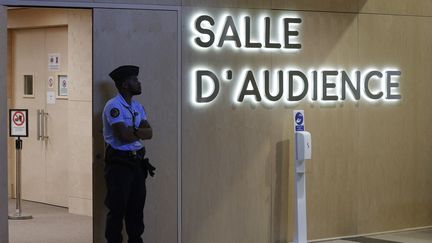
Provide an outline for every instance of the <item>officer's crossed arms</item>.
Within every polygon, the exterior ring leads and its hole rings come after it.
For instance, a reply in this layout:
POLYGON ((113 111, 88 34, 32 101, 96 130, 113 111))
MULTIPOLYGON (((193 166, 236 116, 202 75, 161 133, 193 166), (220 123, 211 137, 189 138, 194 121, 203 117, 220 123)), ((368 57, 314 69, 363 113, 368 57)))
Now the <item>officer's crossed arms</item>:
POLYGON ((113 131, 114 135, 122 141, 126 143, 131 143, 141 139, 144 140, 148 140, 152 138, 153 134, 152 128, 151 127, 147 120, 141 120, 141 121, 138 128, 134 129, 135 128, 127 126, 122 122, 120 122, 112 124, 113 131))

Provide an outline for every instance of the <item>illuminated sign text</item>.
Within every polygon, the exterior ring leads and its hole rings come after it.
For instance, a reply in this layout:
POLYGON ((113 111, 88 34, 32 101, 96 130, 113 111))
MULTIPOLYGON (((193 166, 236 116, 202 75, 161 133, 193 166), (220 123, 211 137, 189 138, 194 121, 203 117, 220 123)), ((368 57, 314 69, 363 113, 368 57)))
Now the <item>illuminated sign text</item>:
POLYGON ((303 21, 299 18, 282 18, 281 21, 283 24, 281 29, 277 29, 278 32, 283 33, 283 40, 276 41, 272 41, 270 36, 271 30, 271 20, 269 16, 261 20, 264 27, 258 35, 264 38, 262 42, 256 41, 255 42, 251 40, 251 20, 250 16, 245 16, 243 19, 244 21, 241 27, 243 35, 239 34, 238 28, 235 23, 232 16, 227 15, 222 23, 216 23, 212 17, 208 15, 200 15, 195 21, 195 28, 197 32, 203 36, 194 38, 195 44, 202 48, 207 48, 215 45, 220 48, 223 47, 226 42, 231 42, 238 48, 259 48, 282 49, 280 48, 289 49, 300 49, 302 44, 296 43, 292 43, 291 37, 295 37, 299 35, 298 31, 291 29, 293 24, 299 24, 303 21), (221 32, 217 36, 211 28, 216 24, 222 24, 223 27, 221 32))
MULTIPOLYGON (((242 63, 244 68, 234 70, 228 66, 219 70, 208 65, 212 57, 208 56, 191 70, 189 77, 191 81, 191 102, 196 105, 207 105, 217 100, 221 93, 230 93, 234 104, 240 104, 245 102, 273 104, 277 102, 294 103, 305 100, 323 103, 349 100, 354 101, 365 100, 370 102, 381 101, 389 102, 401 100, 400 85, 401 71, 397 68, 390 67, 346 70, 342 68, 330 68, 304 69, 291 67, 250 69, 246 63, 242 63)), ((298 52, 304 48, 301 43, 301 26, 304 22, 303 18, 292 15, 285 15, 273 18, 263 15, 254 18, 248 15, 235 16, 227 14, 217 17, 206 14, 198 14, 191 17, 191 34, 190 44, 193 49, 199 51, 211 51, 205 53, 215 53, 223 49, 238 51, 244 51, 245 61, 247 61, 247 55, 258 55, 262 51, 269 51, 287 54, 298 52)))
MULTIPOLYGON (((245 69, 237 80, 233 81, 233 87, 237 87, 234 101, 238 103, 242 102, 247 98, 257 102, 264 100, 270 102, 284 101, 291 102, 297 102, 307 98, 311 101, 343 101, 348 99, 357 101, 363 98, 370 101, 385 100, 399 100, 402 96, 398 93, 399 85, 399 79, 401 72, 395 69, 381 70, 354 71, 350 73, 343 70, 322 70, 320 71, 312 70, 307 73, 300 70, 261 70, 257 73, 252 70, 245 69)), ((210 103, 216 99, 221 89, 221 81, 232 81, 233 79, 233 73, 230 69, 218 75, 212 71, 204 69, 198 69, 193 72, 194 78, 195 92, 194 96, 197 103, 210 103)))

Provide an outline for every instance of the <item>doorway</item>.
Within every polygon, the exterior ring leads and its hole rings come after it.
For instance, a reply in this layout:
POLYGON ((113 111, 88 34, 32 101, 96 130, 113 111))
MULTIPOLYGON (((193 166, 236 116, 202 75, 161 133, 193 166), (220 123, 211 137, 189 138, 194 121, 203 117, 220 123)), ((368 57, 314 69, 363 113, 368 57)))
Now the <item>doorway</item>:
MULTIPOLYGON (((56 94, 55 86, 59 89, 63 86, 67 86, 67 27, 59 27, 11 30, 13 52, 12 56, 13 64, 12 80, 13 86, 12 90, 14 107, 24 107, 29 110, 29 120, 34 122, 29 124, 29 136, 25 143, 25 148, 22 153, 23 158, 22 179, 22 191, 23 199, 38 202, 65 207, 68 207, 68 180, 63 179, 68 177, 68 163, 65 157, 68 149, 67 144, 63 141, 66 137, 68 124, 67 104, 68 100, 56 94), (56 59, 49 69, 47 67, 48 62, 43 62, 50 54, 56 59), (54 79, 62 79, 64 84, 55 83, 54 79)), ((10 188, 14 188, 13 181, 10 188)))
MULTIPOLYGON (((39 218, 44 218, 43 213, 50 214, 57 211, 57 224, 68 224, 62 228, 91 226, 92 208, 92 63, 92 11, 81 9, 12 8, 8 10, 8 47, 9 53, 8 108, 28 109, 29 137, 23 139, 21 178, 23 206, 23 211, 27 214, 38 214, 39 218), (83 223, 77 224, 69 218, 83 217, 76 222, 85 222, 87 216, 89 224, 83 223), (38 212, 30 212, 25 205, 38 212)), ((16 196, 15 183, 15 152, 14 141, 11 137, 8 142, 8 194, 12 201, 16 196)), ((10 222, 10 242, 16 242, 13 237, 19 237, 13 233, 21 231, 16 227, 44 227, 35 215, 34 226, 30 220, 20 225, 20 222, 10 222)), ((50 236, 46 234, 33 238, 33 242, 49 242, 50 236)), ((89 243, 92 238, 92 231, 76 228, 69 229, 78 233, 87 232, 89 243)), ((69 234, 64 238, 65 243, 75 238, 69 234)), ((36 234, 45 230, 32 230, 36 234)), ((16 208, 9 208, 9 212, 13 212, 16 208)), ((55 222, 46 222, 48 226, 55 222)), ((45 221, 50 219, 46 216, 45 221)))

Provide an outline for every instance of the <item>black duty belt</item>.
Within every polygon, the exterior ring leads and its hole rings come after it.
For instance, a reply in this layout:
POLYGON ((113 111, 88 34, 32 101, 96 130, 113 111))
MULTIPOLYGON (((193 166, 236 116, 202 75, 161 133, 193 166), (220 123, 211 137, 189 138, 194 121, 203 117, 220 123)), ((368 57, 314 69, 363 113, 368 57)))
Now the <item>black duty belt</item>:
POLYGON ((131 160, 138 159, 143 159, 145 155, 145 149, 144 147, 139 150, 135 151, 124 151, 115 149, 108 145, 106 149, 106 157, 109 158, 114 158, 133 159, 131 160))
POLYGON ((151 177, 154 177, 156 168, 150 163, 148 158, 145 158, 145 148, 143 147, 142 149, 135 151, 124 151, 115 149, 108 145, 106 149, 105 159, 106 163, 110 164, 113 163, 122 163, 131 165, 135 166, 139 165, 143 166, 143 168, 147 170, 151 177))

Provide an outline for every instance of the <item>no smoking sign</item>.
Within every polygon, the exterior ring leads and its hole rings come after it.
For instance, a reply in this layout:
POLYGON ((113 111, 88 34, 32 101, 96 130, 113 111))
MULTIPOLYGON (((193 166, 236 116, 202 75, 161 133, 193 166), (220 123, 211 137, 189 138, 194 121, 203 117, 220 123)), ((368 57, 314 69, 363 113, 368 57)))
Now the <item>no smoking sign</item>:
POLYGON ((28 110, 26 109, 11 109, 9 110, 10 120, 9 126, 10 128, 10 137, 28 137, 28 110))

